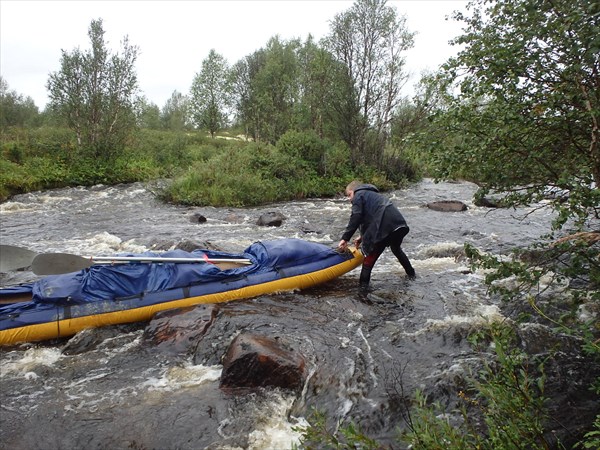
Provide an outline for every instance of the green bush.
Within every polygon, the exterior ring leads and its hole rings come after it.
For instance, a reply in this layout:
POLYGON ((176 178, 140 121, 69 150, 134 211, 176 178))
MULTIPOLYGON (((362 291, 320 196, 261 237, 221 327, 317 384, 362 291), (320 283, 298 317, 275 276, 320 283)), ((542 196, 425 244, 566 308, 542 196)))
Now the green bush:
POLYGON ((28 192, 26 187, 30 185, 30 175, 25 167, 0 157, 0 201, 5 201, 12 195, 23 192, 28 192))
POLYGON ((240 170, 239 164, 245 165, 235 151, 227 151, 222 154, 218 154, 207 161, 197 161, 184 176, 176 178, 163 194, 166 200, 178 203, 200 205, 212 205, 219 206, 228 205, 232 206, 243 205, 242 200, 237 200, 236 195, 237 190, 235 180, 244 172, 240 170))
POLYGON ((324 155, 323 168, 323 174, 328 177, 343 177, 351 172, 350 154, 350 150, 347 144, 343 141, 339 141, 334 145, 327 148, 324 155))
POLYGON ((192 144, 187 147, 187 151, 191 160, 196 161, 206 161, 210 159, 223 151, 223 149, 217 146, 210 144, 192 144))
POLYGON ((318 177, 309 163, 291 155, 279 152, 277 148, 266 144, 249 143, 241 145, 237 143, 231 145, 222 152, 205 161, 196 162, 186 174, 176 179, 164 192, 164 198, 169 201, 188 204, 223 206, 248 206, 295 198, 302 198, 315 193, 319 183, 315 181, 318 177))
POLYGON ((141 155, 136 157, 124 156, 121 157, 116 160, 112 168, 113 179, 115 183, 124 183, 140 181, 147 181, 160 178, 166 175, 168 172, 165 167, 157 166, 154 160, 150 157, 141 155))
POLYGON ((75 133, 67 128, 47 127, 27 130, 27 152, 30 156, 51 157, 57 158, 63 160, 78 158, 75 133))
POLYGON ((401 158, 396 156, 384 155, 383 173, 387 176, 385 177, 394 183, 400 184, 408 180, 414 180, 418 179, 418 171, 412 161, 407 158, 401 158))
POLYGON ((2 144, 2 153, 3 157, 9 161, 13 162, 17 164, 21 164, 25 157, 25 147, 22 143, 14 141, 10 141, 2 144))
POLYGON ((290 130, 281 136, 276 145, 277 149, 282 153, 292 157, 301 159, 311 164, 311 166, 321 174, 323 173, 323 160, 328 146, 327 142, 319 138, 315 132, 311 130, 307 131, 298 131, 290 130))
POLYGON ((68 171, 63 161, 48 157, 37 157, 28 158, 21 167, 23 172, 27 174, 25 178, 19 182, 17 191, 28 192, 34 190, 38 190, 66 186, 65 181, 68 171))
POLYGON ((363 434, 353 423, 344 424, 338 423, 335 431, 328 429, 326 422, 326 416, 321 412, 317 410, 313 410, 308 420, 311 425, 304 427, 293 427, 293 430, 301 433, 300 446, 293 446, 293 450, 302 449, 334 449, 338 450, 349 449, 372 450, 384 449, 379 443, 363 434))

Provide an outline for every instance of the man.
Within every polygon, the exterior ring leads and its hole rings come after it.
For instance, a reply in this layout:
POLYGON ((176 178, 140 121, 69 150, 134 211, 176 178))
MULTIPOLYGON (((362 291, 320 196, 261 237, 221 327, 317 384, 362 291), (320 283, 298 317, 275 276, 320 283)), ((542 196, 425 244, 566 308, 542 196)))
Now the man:
POLYGON ((365 255, 359 281, 360 287, 367 287, 370 281, 371 272, 377 260, 386 248, 389 247, 404 269, 410 280, 416 277, 415 271, 406 255, 401 248, 403 238, 409 233, 409 228, 401 213, 392 203, 389 199, 382 195, 374 185, 362 183, 354 180, 346 188, 346 194, 352 203, 352 212, 347 226, 337 247, 342 251, 346 249, 351 238, 356 230, 360 228, 360 236, 354 240, 357 247, 362 244, 362 250, 365 255))

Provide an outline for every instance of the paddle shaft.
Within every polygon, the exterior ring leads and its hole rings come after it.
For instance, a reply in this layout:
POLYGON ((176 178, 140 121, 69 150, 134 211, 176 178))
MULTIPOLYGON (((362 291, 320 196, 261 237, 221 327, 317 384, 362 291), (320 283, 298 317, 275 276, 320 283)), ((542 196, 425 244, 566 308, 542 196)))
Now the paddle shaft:
POLYGON ((64 253, 47 253, 36 256, 31 265, 33 273, 40 275, 54 275, 78 271, 99 264, 105 265, 110 264, 139 263, 208 263, 218 265, 229 268, 253 263, 248 259, 220 258, 176 258, 143 256, 139 257, 121 256, 101 256, 85 257, 64 253))
POLYGON ((227 262, 231 262, 243 264, 251 264, 251 260, 247 259, 214 258, 182 258, 160 257, 146 257, 144 256, 140 257, 118 256, 94 256, 87 258, 81 257, 96 262, 110 262, 114 261, 123 262, 161 262, 184 263, 204 263, 227 262))

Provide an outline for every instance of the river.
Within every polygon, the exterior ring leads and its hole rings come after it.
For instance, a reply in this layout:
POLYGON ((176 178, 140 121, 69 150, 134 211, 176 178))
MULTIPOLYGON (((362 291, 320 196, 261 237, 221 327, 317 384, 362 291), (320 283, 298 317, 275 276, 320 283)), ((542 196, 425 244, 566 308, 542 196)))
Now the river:
MULTIPOLYGON (((298 292, 266 296, 219 305, 219 317, 204 338, 183 350, 152 345, 145 331, 147 323, 84 331, 69 340, 21 345, 1 350, 0 436, 2 449, 21 449, 289 449, 300 438, 295 426, 305 424, 313 407, 325 412, 331 422, 352 420, 373 437, 394 448, 396 434, 405 424, 399 391, 410 398, 418 387, 436 400, 450 403, 463 376, 479 366, 482 358, 465 340, 469 332, 487 321, 505 320, 505 314, 498 300, 488 297, 481 273, 470 271, 461 251, 466 241, 486 252, 502 254, 514 247, 523 247, 548 230, 553 214, 545 208, 495 209, 476 207, 471 200, 477 186, 469 183, 436 183, 427 179, 405 189, 388 193, 407 219, 411 230, 402 245, 417 271, 417 280, 409 281, 390 251, 386 251, 374 269, 370 293, 358 292, 359 268, 325 285, 298 292), (233 394, 219 390, 220 362, 227 345, 240 330, 255 331, 293 343, 306 358, 310 374, 301 393, 292 393, 275 389, 233 394), (458 199, 469 206, 464 212, 437 212, 425 206, 428 202, 458 199)), ((62 189, 19 195, 0 205, 1 244, 18 245, 37 252, 64 252, 86 255, 166 249, 183 241, 205 243, 225 251, 241 251, 255 241, 294 237, 336 245, 349 217, 350 205, 344 198, 290 201, 253 208, 185 207, 161 203, 143 183, 62 189), (257 226, 257 219, 266 212, 280 212, 287 218, 280 227, 257 226), (193 218, 198 214, 208 219, 202 224, 193 218)), ((29 271, 0 274, 3 287, 36 279, 29 271)))

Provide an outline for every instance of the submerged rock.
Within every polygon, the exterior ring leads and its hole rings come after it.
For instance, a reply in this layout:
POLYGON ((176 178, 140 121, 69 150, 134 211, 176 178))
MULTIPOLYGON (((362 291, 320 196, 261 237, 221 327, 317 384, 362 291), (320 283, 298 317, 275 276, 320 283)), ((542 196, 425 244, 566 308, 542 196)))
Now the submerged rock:
POLYGON ((282 214, 278 212, 267 212, 267 213, 260 215, 256 225, 263 226, 272 226, 277 227, 281 226, 286 217, 282 214))
POLYGON ((452 201, 449 200, 445 201, 439 201, 427 203, 428 208, 436 211, 445 212, 458 212, 467 210, 468 208, 466 204, 460 201, 452 201))
POLYGON ((189 218, 192 223, 203 223, 207 222, 207 218, 203 215, 197 212, 190 214, 189 218))
POLYGON ((504 207, 503 202, 502 204, 502 199, 497 199, 489 197, 483 197, 474 201, 475 206, 481 207, 492 208, 499 208, 504 207))
POLYGON ((198 342, 206 332, 214 321, 218 311, 218 306, 214 304, 208 304, 198 306, 164 311, 157 313, 144 330, 143 341, 147 344, 179 353, 186 352, 191 344, 198 342))
POLYGON ((199 241, 184 239, 176 244, 175 249, 178 249, 189 252, 200 249, 207 250, 205 249, 211 250, 222 251, 222 249, 218 246, 209 241, 199 241))

